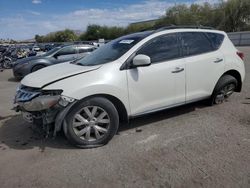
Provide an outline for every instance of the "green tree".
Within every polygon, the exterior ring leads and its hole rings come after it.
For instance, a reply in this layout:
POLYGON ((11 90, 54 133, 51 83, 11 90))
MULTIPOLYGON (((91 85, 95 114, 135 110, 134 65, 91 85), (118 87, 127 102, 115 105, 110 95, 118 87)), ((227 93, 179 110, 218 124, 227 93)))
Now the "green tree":
POLYGON ((39 35, 35 35, 35 39, 37 43, 41 43, 44 42, 44 37, 39 35))
POLYGON ((222 23, 224 30, 229 31, 240 31, 245 29, 243 28, 247 28, 247 21, 250 17, 250 1, 248 0, 228 0, 227 2, 223 3, 222 4, 223 9, 224 11, 224 15, 225 15, 222 23))
POLYGON ((110 40, 118 37, 124 35, 124 31, 125 29, 121 27, 112 27, 96 25, 95 24, 93 25, 89 25, 87 28, 86 32, 81 35, 80 35, 79 39, 82 40, 97 40, 102 38, 110 40))
POLYGON ((78 40, 78 38, 74 32, 74 31, 67 29, 63 30, 65 31, 59 31, 54 33, 50 33, 44 36, 36 35, 35 34, 35 38, 36 42, 42 43, 43 42, 72 42, 78 40))
POLYGON ((77 40, 77 37, 75 33, 74 32, 74 31, 67 29, 66 30, 57 32, 54 35, 54 41, 52 42, 72 42, 77 40))
POLYGON ((212 5, 208 3, 205 3, 201 5, 197 4, 193 4, 189 6, 184 4, 171 7, 166 11, 166 15, 161 18, 155 25, 155 27, 160 27, 168 25, 198 25, 211 26, 228 32, 233 31, 237 31, 244 30, 248 28, 247 21, 250 17, 250 0, 229 0, 227 1, 221 1, 220 3, 212 5))

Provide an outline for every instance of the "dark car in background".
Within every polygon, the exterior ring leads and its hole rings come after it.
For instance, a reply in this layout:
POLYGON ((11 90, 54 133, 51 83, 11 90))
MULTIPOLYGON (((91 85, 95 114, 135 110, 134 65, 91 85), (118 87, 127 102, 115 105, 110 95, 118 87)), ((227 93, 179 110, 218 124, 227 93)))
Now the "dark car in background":
POLYGON ((56 64, 61 63, 73 61, 84 57, 96 49, 96 47, 92 45, 87 45, 84 44, 80 45, 69 45, 56 47, 42 55, 33 57, 30 57, 16 61, 13 66, 13 73, 15 78, 19 80, 21 79, 28 74, 32 72, 34 72, 45 67, 56 64))

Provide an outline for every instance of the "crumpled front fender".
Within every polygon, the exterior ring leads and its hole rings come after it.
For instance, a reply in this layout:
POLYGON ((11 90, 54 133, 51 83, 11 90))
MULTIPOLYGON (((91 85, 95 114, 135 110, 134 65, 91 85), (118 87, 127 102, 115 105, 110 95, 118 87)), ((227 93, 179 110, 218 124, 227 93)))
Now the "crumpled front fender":
POLYGON ((63 120, 64 121, 67 114, 73 105, 76 104, 77 101, 70 103, 69 105, 58 113, 55 120, 55 126, 53 136, 56 136, 56 133, 61 130, 63 124, 63 120))

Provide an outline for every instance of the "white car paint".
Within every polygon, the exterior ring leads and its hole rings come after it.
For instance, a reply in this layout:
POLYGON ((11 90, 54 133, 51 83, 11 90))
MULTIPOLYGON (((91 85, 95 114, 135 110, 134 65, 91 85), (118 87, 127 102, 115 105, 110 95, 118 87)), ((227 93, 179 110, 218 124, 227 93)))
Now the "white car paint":
POLYGON ((62 95, 77 99, 79 100, 97 94, 104 94, 111 95, 119 99, 124 105, 129 116, 134 116, 153 111, 183 104, 211 96, 214 88, 220 77, 228 70, 237 70, 241 76, 243 82, 245 75, 244 63, 236 54, 237 51, 225 33, 221 31, 201 29, 171 29, 154 33, 139 42, 117 60, 102 65, 94 66, 80 66, 68 63, 48 67, 26 76, 21 83, 24 85, 32 87, 41 87, 46 86, 42 89, 48 90, 55 89, 63 89, 62 95), (199 55, 172 60, 167 63, 163 63, 153 64, 149 66, 125 70, 119 70, 124 62, 139 48, 144 44, 151 39, 164 34, 180 32, 188 32, 186 31, 197 32, 210 32, 219 33, 225 35, 225 39, 219 50, 199 55), (178 68, 185 70, 177 74, 171 73, 178 68), (214 63, 219 59, 223 60, 219 63, 214 63), (69 77, 65 79, 60 79, 64 77, 69 77), (48 85, 46 84, 54 82, 48 85))
POLYGON ((93 70, 98 68, 101 66, 93 66, 89 67, 85 66, 80 66, 72 64, 68 62, 68 63, 57 64, 52 66, 49 66, 44 69, 41 69, 35 72, 31 73, 24 77, 23 81, 22 79, 22 84, 23 84, 30 87, 34 87, 34 85, 38 88, 40 88, 49 83, 57 80, 63 78, 61 77, 66 77, 77 74, 93 70))

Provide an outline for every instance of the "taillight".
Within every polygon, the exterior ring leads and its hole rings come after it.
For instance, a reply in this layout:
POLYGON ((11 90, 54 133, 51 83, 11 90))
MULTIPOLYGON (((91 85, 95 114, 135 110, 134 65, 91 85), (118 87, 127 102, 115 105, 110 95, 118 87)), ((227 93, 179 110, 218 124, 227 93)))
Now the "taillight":
POLYGON ((244 58, 244 53, 243 52, 239 52, 238 50, 237 54, 243 61, 244 58))

